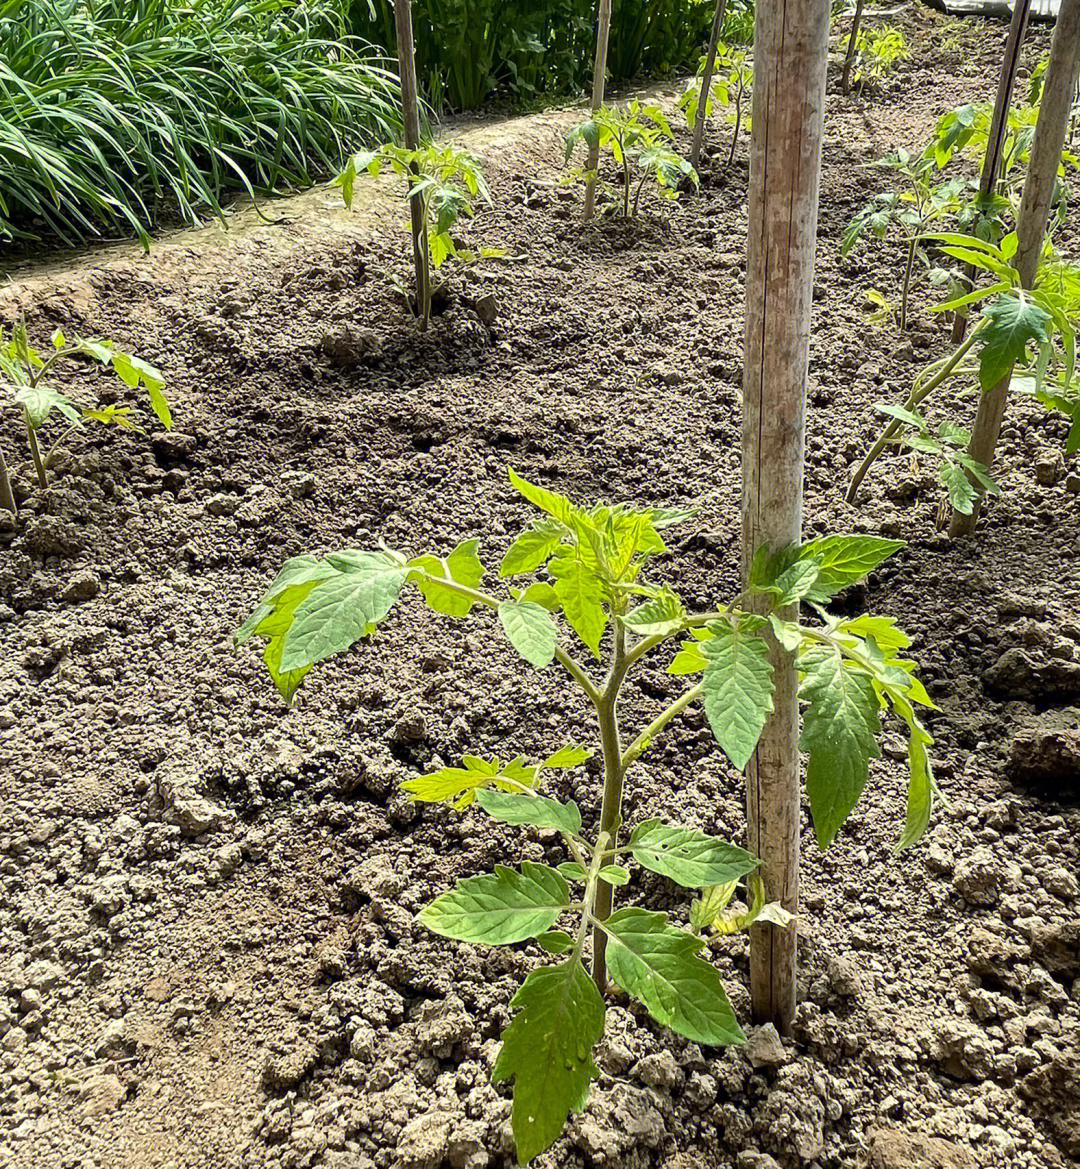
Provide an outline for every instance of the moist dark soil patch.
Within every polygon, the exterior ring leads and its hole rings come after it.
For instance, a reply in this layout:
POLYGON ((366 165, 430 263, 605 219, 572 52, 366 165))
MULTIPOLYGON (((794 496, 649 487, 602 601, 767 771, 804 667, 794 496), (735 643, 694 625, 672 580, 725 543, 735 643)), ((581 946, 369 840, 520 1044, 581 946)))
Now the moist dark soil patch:
MULTIPOLYGON (((400 207, 384 200, 348 217, 325 190, 277 205, 283 224, 177 236, 144 259, 126 245, 27 273, 0 293, 3 318, 23 310, 39 342, 56 326, 117 337, 167 372, 178 426, 172 434, 80 436, 42 494, 20 467, 21 519, 0 540, 0 1164, 16 1166, 308 1166, 497 1169, 512 1162, 507 1100, 488 1080, 512 990, 541 957, 533 946, 492 952, 440 941, 413 924, 416 910, 455 879, 515 858, 563 860, 552 840, 405 801, 399 781, 467 751, 537 754, 593 732, 583 705, 554 673, 527 669, 484 615, 460 624, 405 603, 372 642, 313 671, 293 711, 282 707, 252 647, 234 654, 229 637, 285 556, 382 541, 410 552, 444 551, 473 533, 492 567, 528 515, 505 478, 508 464, 573 496, 700 506, 666 564, 675 588, 699 606, 731 591, 737 576, 746 146, 677 207, 650 204, 643 224, 579 223, 579 196, 558 186, 562 134, 578 115, 565 110, 468 132, 486 160, 496 203, 464 235, 506 248, 508 259, 450 276, 450 296, 429 335, 419 336, 385 274, 407 263, 400 207), (490 323, 474 307, 490 293, 498 306, 490 323)), ((1013 742, 1074 729, 1080 696, 1080 482, 1055 461, 1065 425, 1019 400, 1010 407, 1002 453, 1002 487, 973 539, 951 543, 936 528, 942 488, 923 465, 892 457, 875 468, 855 509, 841 499, 853 466, 875 431, 873 401, 900 399, 917 367, 946 344, 920 285, 910 336, 866 324, 865 289, 898 289, 900 258, 869 246, 840 261, 838 238, 882 176, 861 166, 899 144, 917 149, 946 107, 992 95, 1005 26, 955 22, 918 8, 900 18, 915 56, 874 100, 829 95, 808 429, 807 532, 878 531, 910 542, 850 603, 899 618, 941 710, 930 717, 938 775, 948 800, 919 849, 893 857, 904 806, 903 744, 890 734, 864 799, 828 855, 805 844, 801 1010, 783 1057, 753 1064, 743 1050, 702 1050, 652 1026, 633 1005, 613 998, 590 1106, 539 1165, 569 1167, 980 1166, 1043 1168, 1076 1164, 1079 998, 1076 775, 1013 787, 1013 742)), ((699 712, 689 712, 633 772, 626 821, 657 815, 742 839, 744 793, 699 712)), ((660 660, 628 689, 623 718, 637 726, 676 688, 660 660)), ((745 940, 735 938, 718 958, 740 1017, 747 1019, 745 940)), ((657 876, 637 874, 628 897, 681 913, 687 901, 657 876)), ((595 817, 597 769, 592 764, 555 787, 595 817)), ((10 458, 23 448, 14 418, 4 415, 0 437, 10 458)), ((711 147, 724 159, 730 128, 712 128, 711 147)), ((75 379, 85 392, 107 384, 88 369, 75 379)), ((1061 244, 1076 255, 1075 218, 1061 244)), ((1035 31, 1028 66, 1047 42, 1035 31)))

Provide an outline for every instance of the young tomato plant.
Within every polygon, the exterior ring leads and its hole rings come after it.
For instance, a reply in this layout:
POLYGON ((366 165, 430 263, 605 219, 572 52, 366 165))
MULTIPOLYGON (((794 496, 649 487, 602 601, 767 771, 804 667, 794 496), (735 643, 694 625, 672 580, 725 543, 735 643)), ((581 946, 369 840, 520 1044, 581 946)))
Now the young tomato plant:
POLYGON ((883 240, 897 235, 903 242, 906 256, 900 303, 899 325, 903 331, 907 327, 910 292, 916 259, 930 271, 932 282, 949 280, 949 275, 932 265, 924 244, 925 234, 934 223, 959 212, 964 184, 960 178, 934 184, 934 162, 926 156, 913 157, 902 148, 870 165, 893 172, 906 182, 902 189, 878 194, 851 220, 841 242, 841 256, 847 256, 856 243, 868 232, 883 240))
POLYGON ((335 182, 341 189, 345 204, 351 208, 357 176, 364 171, 376 177, 385 165, 407 180, 405 199, 420 201, 426 226, 417 276, 416 311, 422 329, 426 330, 430 322, 432 298, 431 269, 438 271, 449 258, 469 263, 479 259, 502 256, 502 249, 483 248, 476 252, 458 248, 452 236, 452 229, 462 216, 473 217, 477 199, 491 205, 491 200, 479 159, 473 154, 450 143, 439 145, 427 143, 414 150, 390 144, 353 156, 335 182))
MULTIPOLYGON (((706 100, 705 116, 711 116, 717 103, 727 111, 727 117, 734 127, 727 162, 730 166, 734 159, 740 130, 744 125, 749 130, 749 119, 745 115, 746 105, 751 93, 753 82, 753 69, 745 50, 721 45, 718 49, 715 71, 706 100)), ((685 114, 688 125, 692 130, 696 124, 701 100, 702 79, 700 75, 690 81, 678 104, 685 114)))
MULTIPOLYGON (((699 177, 689 162, 681 158, 672 148, 673 134, 667 118, 657 105, 645 105, 635 99, 623 107, 603 105, 587 120, 574 127, 566 138, 565 159, 569 163, 579 142, 610 154, 620 169, 622 178, 621 213, 624 219, 638 216, 641 195, 647 180, 652 179, 660 196, 670 200, 678 199, 680 183, 686 180, 697 186, 699 177)), ((571 172, 570 178, 589 182, 597 177, 590 171, 576 169, 571 172)), ((608 194, 614 194, 613 188, 607 187, 608 194)))
MULTIPOLYGON (((9 392, 11 403, 20 410, 39 488, 48 486, 48 471, 64 443, 73 432, 87 423, 97 423, 142 432, 133 418, 131 407, 113 404, 101 407, 80 405, 55 386, 52 379, 58 366, 78 357, 86 357, 111 368, 126 387, 146 389, 152 410, 166 429, 172 428, 171 410, 164 394, 165 380, 156 369, 138 358, 117 348, 113 342, 96 338, 67 338, 59 328, 52 333, 52 352, 44 354, 30 344, 24 322, 19 321, 7 337, 0 328, 0 384, 9 392), (68 423, 61 433, 44 449, 40 435, 55 410, 68 423)), ((16 506, 6 463, 0 451, 0 506, 14 513, 16 506)))
POLYGON ((952 352, 921 370, 903 404, 876 403, 876 409, 891 419, 856 471, 846 498, 852 502, 867 472, 889 446, 898 445, 937 456, 950 504, 963 515, 971 515, 978 493, 998 494, 999 489, 986 468, 965 451, 971 434, 949 419, 932 432, 919 408, 942 387, 966 382, 985 394, 1012 369, 1014 387, 1031 395, 1048 408, 1065 414, 1072 421, 1065 448, 1068 456, 1080 449, 1080 386, 1076 374, 1076 338, 1080 323, 1080 266, 1062 261, 1048 248, 1033 289, 1024 289, 1018 272, 1011 262, 1018 246, 1015 231, 996 244, 956 233, 931 236, 942 252, 993 282, 934 307, 934 312, 951 312, 981 305, 981 315, 965 339, 952 352))
POLYGON ((839 48, 845 55, 845 73, 856 88, 875 87, 884 78, 893 72, 899 62, 909 59, 911 55, 902 32, 894 26, 885 24, 877 28, 864 28, 856 32, 853 52, 849 52, 850 44, 850 34, 843 36, 839 48))
POLYGON ((608 976, 666 1026, 697 1043, 720 1046, 744 1038, 715 969, 702 957, 710 938, 761 920, 792 929, 791 916, 764 901, 755 858, 738 846, 687 826, 648 819, 622 834, 624 786, 643 755, 685 708, 700 701, 717 742, 735 769, 746 768, 774 703, 769 636, 797 655, 805 711, 801 744, 808 754, 807 789, 819 845, 827 848, 867 783, 883 710, 891 709, 911 730, 907 821, 898 848, 913 844, 925 830, 936 790, 925 748, 932 740, 916 714, 916 705, 933 706, 903 653, 910 642, 889 617, 831 617, 822 606, 903 545, 869 536, 829 537, 755 556, 746 593, 710 611, 690 613, 676 592, 653 573, 666 528, 688 521, 693 512, 600 504, 586 509, 509 471, 512 484, 544 516, 521 533, 502 558, 498 576, 509 583, 497 593, 487 586, 476 539, 467 539, 446 556, 358 550, 289 559, 234 639, 240 645, 255 634, 265 639, 264 661, 287 702, 315 664, 375 632, 407 585, 416 586, 430 610, 458 619, 487 609, 512 647, 537 670, 557 664, 594 706, 603 773, 598 813, 543 792, 548 776, 586 761, 592 750, 570 743, 538 762, 465 756, 462 763, 404 783, 413 800, 478 808, 497 821, 550 828, 562 837, 567 860, 555 868, 533 862, 465 878, 421 911, 419 921, 437 934, 486 946, 530 941, 561 960, 534 970, 517 992, 492 1079, 514 1079, 512 1121, 519 1160, 525 1164, 559 1137, 569 1113, 582 1110, 596 1069, 592 1052, 603 1033, 608 976), (667 673, 693 680, 645 725, 624 740, 618 699, 633 668, 679 641, 667 673), (699 894, 686 929, 664 913, 633 905, 614 910, 614 888, 629 883, 631 861, 699 894), (806 624, 782 620, 775 613, 801 599, 818 619, 806 624), (748 882, 746 913, 725 912, 739 880, 748 882), (569 641, 571 632, 604 671, 599 677, 569 641), (751 592, 771 611, 761 616, 742 607, 751 592))

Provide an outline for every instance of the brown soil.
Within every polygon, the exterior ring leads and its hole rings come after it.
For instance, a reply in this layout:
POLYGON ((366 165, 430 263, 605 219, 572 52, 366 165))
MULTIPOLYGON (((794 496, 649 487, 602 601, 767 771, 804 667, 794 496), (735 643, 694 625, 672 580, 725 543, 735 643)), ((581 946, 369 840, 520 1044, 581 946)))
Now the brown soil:
MULTIPOLYGON (((527 515, 506 481, 507 463, 576 497, 700 505, 700 520, 667 562, 673 584, 696 604, 729 594, 737 576, 740 361, 747 151, 711 172, 703 194, 631 225, 578 222, 578 196, 557 186, 567 110, 468 131, 486 161, 496 204, 464 232, 469 242, 499 243, 513 258, 458 275, 429 336, 419 336, 384 274, 406 268, 400 207, 382 196, 349 217, 325 189, 271 206, 272 225, 239 215, 235 232, 181 233, 142 257, 129 244, 18 271, 0 295, 0 319, 22 310, 39 341, 56 325, 118 338, 167 372, 178 427, 171 435, 80 437, 43 494, 20 467, 21 517, 0 550, 0 1164, 15 1166, 324 1166, 480 1169, 511 1164, 507 1101, 487 1080, 509 999, 537 950, 487 951, 442 942, 412 923, 412 913, 454 879, 521 855, 521 834, 403 800, 398 781, 467 750, 536 753, 592 732, 582 703, 519 661, 483 616, 465 626, 406 603, 372 643, 316 669, 292 711, 284 710, 251 647, 234 654, 229 636, 286 555, 383 541, 414 554, 478 533, 492 565, 527 515), (499 302, 490 328, 470 306, 486 292, 499 302)), ((917 149, 944 108, 993 94, 1004 26, 950 21, 920 8, 901 17, 916 57, 874 100, 829 96, 808 442, 807 530, 901 534, 910 545, 849 603, 896 616, 909 633, 940 712, 931 717, 938 774, 949 801, 919 849, 893 857, 903 806, 903 768, 891 736, 862 803, 828 854, 805 848, 802 1008, 784 1055, 754 1068, 743 1050, 699 1050, 613 1000, 592 1100, 543 1167, 995 1166, 1041 1169, 1078 1163, 1080 980, 1076 710, 1080 697, 1080 526, 1074 480, 1055 462, 1065 424, 1020 401, 1010 409, 1001 460, 1003 492, 971 540, 950 543, 936 528, 942 493, 933 474, 901 457, 876 467, 856 509, 841 500, 851 467, 875 431, 872 402, 902 397, 918 364, 945 347, 921 286, 911 336, 865 324, 865 288, 896 289, 900 260, 875 247, 839 260, 839 234, 882 177, 860 165, 900 143, 917 149)), ((654 813, 740 839, 744 794, 698 711, 687 716, 637 767, 626 804, 628 823, 654 813)), ((624 718, 636 725, 674 688, 659 662, 628 691, 624 718)), ((741 1018, 747 1018, 745 941, 736 938, 719 960, 741 1018)), ((685 905, 661 879, 638 874, 626 896, 660 909, 685 905)), ((595 770, 563 786, 595 814, 595 770)), ((0 437, 10 457, 23 448, 14 418, 4 416, 0 437)), ((523 855, 563 859, 534 833, 523 855)), ((76 388, 105 393, 109 384, 87 370, 76 388)), ((730 130, 711 133, 721 160, 730 130)))

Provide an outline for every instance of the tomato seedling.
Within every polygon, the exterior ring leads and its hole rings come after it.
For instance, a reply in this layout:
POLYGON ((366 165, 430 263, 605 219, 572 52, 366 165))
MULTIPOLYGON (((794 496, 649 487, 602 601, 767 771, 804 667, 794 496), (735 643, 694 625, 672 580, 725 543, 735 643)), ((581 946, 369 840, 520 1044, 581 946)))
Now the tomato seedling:
MULTIPOLYGON (((7 337, 0 328, 0 381, 21 413, 38 484, 43 490, 48 484, 48 471, 64 443, 72 433, 87 423, 98 423, 141 432, 130 406, 111 404, 104 406, 83 406, 52 384, 51 378, 58 365, 78 357, 86 357, 111 368, 126 387, 146 389, 152 410, 167 430, 172 424, 170 407, 164 393, 165 381, 158 370, 107 340, 76 337, 69 340, 59 328, 51 336, 53 351, 45 355, 30 344, 24 322, 19 321, 7 337), (47 448, 42 448, 41 433, 54 411, 65 419, 67 426, 47 448)), ((16 506, 6 463, 0 451, 0 505, 15 514, 16 506)))
POLYGON ((449 258, 469 264, 479 259, 496 258, 504 254, 501 249, 485 248, 475 251, 459 248, 452 236, 452 229, 462 216, 473 217, 477 200, 490 205, 491 200, 479 159, 470 152, 449 143, 441 145, 426 143, 414 151, 392 144, 352 156, 345 168, 334 181, 341 189, 346 206, 352 207, 356 178, 364 171, 376 177, 386 165, 406 180, 405 199, 421 201, 425 231, 416 276, 416 314, 424 331, 430 323, 432 298, 431 269, 438 271, 449 258))
MULTIPOLYGON (((566 137, 565 160, 569 163, 578 144, 583 142, 590 148, 609 153, 620 169, 622 181, 620 204, 622 218, 637 218, 643 187, 652 178, 660 197, 670 200, 678 199, 680 185, 685 181, 698 186, 698 175, 689 162, 678 155, 670 144, 674 139, 668 118, 658 106, 641 104, 636 98, 624 107, 603 105, 587 120, 574 127, 566 137)), ((597 180, 596 172, 573 168, 570 179, 588 182, 597 180)), ((605 185, 607 192, 615 196, 614 188, 605 185)))
POLYGON ((900 62, 909 59, 911 55, 902 32, 894 26, 885 24, 875 28, 861 28, 856 31, 853 48, 850 33, 842 38, 839 48, 845 55, 844 76, 846 80, 844 91, 853 86, 860 89, 874 87, 895 70, 900 62))
POLYGON ((540 671, 556 663, 588 698, 595 711, 603 777, 598 816, 541 791, 549 777, 587 761, 593 750, 570 742, 537 762, 474 756, 403 784, 412 800, 478 808, 500 822, 550 829, 561 837, 567 860, 554 867, 533 862, 465 878, 421 911, 418 922, 442 936, 489 946, 534 941, 561 960, 531 972, 511 1002, 512 1015, 492 1076, 497 1083, 514 1078, 512 1121, 519 1159, 525 1164, 557 1140, 570 1113, 583 1109, 596 1068, 592 1053, 603 1032, 608 975, 664 1025, 697 1043, 720 1046, 744 1040, 716 970, 701 956, 712 938, 761 920, 794 929, 790 914, 765 904, 756 859, 742 848, 694 828, 649 818, 621 836, 624 786, 630 772, 675 718, 700 700, 715 738, 735 770, 747 767, 774 702, 767 638, 775 638, 798 660, 804 713, 801 746, 808 753, 807 788, 818 843, 827 848, 867 784, 883 711, 891 709, 910 729, 907 823, 897 847, 908 847, 925 831, 936 790, 926 750, 931 740, 915 709, 933 705, 903 654, 910 641, 887 616, 829 616, 824 605, 903 545, 871 536, 833 536, 755 556, 745 593, 711 611, 690 612, 669 584, 656 582, 652 566, 666 550, 663 532, 692 518, 693 511, 600 504, 586 509, 509 471, 515 489, 544 515, 516 538, 501 560, 498 577, 509 582, 498 594, 488 589, 476 539, 467 539, 445 556, 355 550, 289 559, 235 637, 238 646, 255 635, 265 639, 264 661, 282 696, 290 702, 312 666, 375 632, 407 586, 416 586, 430 610, 458 619, 489 609, 509 644, 540 671), (679 640, 667 669, 674 678, 696 678, 625 743, 619 717, 619 695, 633 668, 679 640), (686 929, 663 913, 632 905, 614 910, 613 890, 630 882, 629 860, 689 890, 700 890, 686 929), (776 612, 803 601, 818 619, 814 624, 782 620, 776 612), (727 911, 738 881, 747 883, 746 912, 727 911), (604 663, 602 678, 570 646, 568 631, 576 635, 588 659, 604 663), (767 616, 742 608, 749 593, 766 600, 767 616))
MULTIPOLYGON (((740 129, 745 125, 749 130, 749 119, 743 117, 753 84, 753 68, 746 51, 721 44, 718 48, 715 70, 706 100, 705 117, 712 116, 715 106, 719 105, 727 111, 727 119, 734 127, 727 160, 729 167, 734 160, 740 129)), ((702 79, 700 74, 689 82, 678 103, 679 108, 684 111, 688 125, 692 130, 696 125, 701 101, 702 79)))
POLYGON ((968 265, 994 282, 933 307, 935 312, 952 312, 982 305, 981 316, 963 341, 952 352, 921 369, 902 405, 879 402, 874 408, 891 419, 854 474, 846 497, 853 502, 868 471, 889 445, 899 445, 940 458, 940 474, 953 507, 963 515, 971 515, 979 491, 997 495, 999 489, 986 468, 964 450, 971 434, 949 419, 932 432, 920 408, 938 389, 960 381, 974 382, 981 393, 988 392, 1012 369, 1014 387, 1071 419, 1065 452, 1069 456, 1080 450, 1080 383, 1076 375, 1076 338, 1080 323, 1080 265, 1061 260, 1048 246, 1033 289, 1025 289, 1012 261, 1018 247, 1015 231, 996 244, 970 236, 948 233, 930 237, 945 255, 968 265))

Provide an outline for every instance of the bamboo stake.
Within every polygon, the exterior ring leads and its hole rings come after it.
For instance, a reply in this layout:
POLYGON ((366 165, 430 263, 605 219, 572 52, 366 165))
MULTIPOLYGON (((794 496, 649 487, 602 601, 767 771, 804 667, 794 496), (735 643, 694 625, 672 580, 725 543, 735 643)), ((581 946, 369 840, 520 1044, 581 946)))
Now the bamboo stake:
MULTIPOLYGON (((411 0, 394 0, 395 19, 402 103, 404 140, 406 149, 417 150, 420 142, 420 127, 411 0)), ((425 206, 423 197, 410 197, 411 231, 418 306, 422 330, 427 330, 430 318, 430 270, 426 226, 425 206)))
MULTIPOLYGON (((1005 55, 999 81, 988 141, 980 178, 980 195, 987 196, 995 190, 998 182, 1002 152, 1008 121, 1007 117, 1011 102, 1021 50, 1026 32, 1031 0, 1016 0, 1013 11, 1005 47, 1005 55)), ((967 323, 967 314, 959 309, 953 318, 952 343, 957 345, 963 338, 967 323)), ((963 268, 966 284, 970 287, 975 268, 969 264, 963 268)))
POLYGON ((690 161, 695 170, 698 170, 706 119, 706 111, 714 72, 720 34, 722 29, 727 0, 717 0, 707 51, 705 66, 702 77, 699 101, 694 128, 690 161))
MULTIPOLYGON (((805 408, 828 45, 828 4, 821 0, 757 0, 750 172, 742 450, 743 466, 743 573, 761 544, 777 549, 801 539, 805 408)), ((793 657, 772 640, 769 653, 774 669, 774 707, 746 773, 749 848, 760 857, 767 898, 797 913, 800 819, 798 682, 793 657)), ((774 1022, 783 1033, 790 1030, 796 1002, 796 933, 769 925, 751 929, 751 992, 754 1019, 774 1022)), ((795 616, 797 605, 781 616, 795 616)))
MULTIPOLYGON (((1080 0, 1061 0, 1044 83, 1044 87, 1017 224, 1018 246, 1014 262, 1024 288, 1032 287, 1036 276, 1064 143, 1071 102, 1080 68, 1080 0)), ((992 466, 1005 410, 1012 369, 997 384, 981 396, 969 449, 970 456, 988 468, 992 466)), ((984 490, 975 482, 977 495, 972 514, 966 516, 953 509, 949 532, 952 537, 969 533, 976 527, 984 490)))
MULTIPOLYGON (((611 0, 599 0, 598 21, 591 106, 591 111, 595 114, 600 108, 604 101, 608 46, 611 17, 611 0)), ((599 143, 592 143, 589 148, 587 162, 587 169, 591 177, 587 180, 583 218, 587 222, 594 214, 597 173, 599 162, 599 143)))

